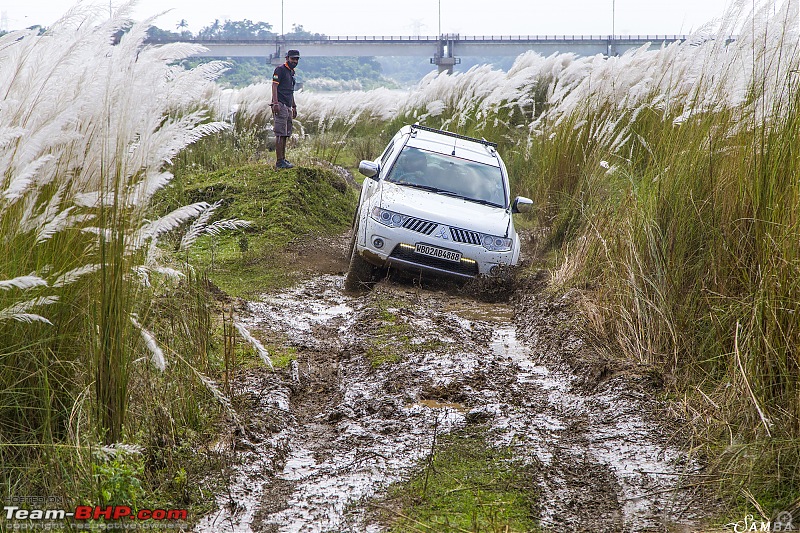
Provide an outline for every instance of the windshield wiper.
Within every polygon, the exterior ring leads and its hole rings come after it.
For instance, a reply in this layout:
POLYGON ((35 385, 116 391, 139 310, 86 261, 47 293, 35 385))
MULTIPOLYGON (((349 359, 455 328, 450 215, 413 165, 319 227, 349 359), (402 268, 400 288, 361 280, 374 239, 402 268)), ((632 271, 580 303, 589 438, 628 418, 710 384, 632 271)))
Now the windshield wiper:
POLYGON ((447 191, 431 186, 412 183, 404 182, 393 182, 397 185, 399 185, 411 187, 438 193, 443 193, 447 191))
POLYGON ((503 208, 503 206, 487 200, 472 198, 466 197, 462 197, 464 200, 477 203, 484 205, 496 207, 501 208, 503 208))
POLYGON ((494 207, 503 208, 503 206, 487 200, 472 198, 450 191, 431 186, 400 181, 393 184, 411 187, 433 192, 444 195, 480 204, 494 207))
POLYGON ((461 199, 467 199, 466 197, 460 194, 450 191, 445 190, 441 190, 440 192, 441 194, 461 199))
POLYGON ((441 194, 445 195, 450 196, 472 202, 495 207, 502 208, 502 206, 495 203, 487 200, 468 197, 460 194, 449 191, 441 191, 441 194))

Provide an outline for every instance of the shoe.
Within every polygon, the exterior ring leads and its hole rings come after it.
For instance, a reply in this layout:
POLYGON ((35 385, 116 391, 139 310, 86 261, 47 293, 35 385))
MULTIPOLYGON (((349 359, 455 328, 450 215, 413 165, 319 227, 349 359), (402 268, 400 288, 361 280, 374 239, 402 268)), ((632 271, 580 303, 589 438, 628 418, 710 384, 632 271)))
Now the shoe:
POLYGON ((293 168, 294 166, 291 162, 285 159, 284 160, 284 165, 286 165, 282 168, 293 168))
POLYGON ((281 160, 276 163, 276 168, 279 169, 289 169, 294 167, 294 165, 286 160, 281 160))

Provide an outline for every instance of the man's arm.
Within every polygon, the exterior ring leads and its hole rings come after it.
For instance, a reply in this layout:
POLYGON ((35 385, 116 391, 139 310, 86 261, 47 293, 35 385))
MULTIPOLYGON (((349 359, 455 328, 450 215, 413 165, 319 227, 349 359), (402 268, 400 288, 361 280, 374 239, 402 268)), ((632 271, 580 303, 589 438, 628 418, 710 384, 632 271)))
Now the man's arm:
POLYGON ((278 68, 276 68, 273 74, 273 81, 271 93, 271 101, 270 106, 273 111, 277 113, 278 97, 278 88, 280 81, 278 68))
POLYGON ((271 97, 271 101, 270 106, 272 107, 277 106, 278 102, 278 95, 277 90, 278 86, 278 82, 273 82, 272 86, 271 97))

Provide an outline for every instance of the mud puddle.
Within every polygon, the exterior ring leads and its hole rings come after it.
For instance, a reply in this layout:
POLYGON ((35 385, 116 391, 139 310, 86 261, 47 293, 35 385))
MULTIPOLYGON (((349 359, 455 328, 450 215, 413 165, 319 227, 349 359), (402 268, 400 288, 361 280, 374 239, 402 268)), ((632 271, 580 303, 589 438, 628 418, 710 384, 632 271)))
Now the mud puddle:
POLYGON ((266 531, 271 532, 384 531, 382 524, 371 523, 370 502, 393 483, 407 478, 429 454, 434 437, 469 424, 482 424, 492 445, 512 447, 517 457, 537 468, 541 490, 541 526, 558 531, 646 531, 688 523, 695 518, 694 495, 680 488, 682 479, 697 467, 669 443, 658 424, 642 417, 647 400, 642 394, 611 384, 591 393, 576 385, 577 378, 558 364, 558 353, 545 353, 546 343, 530 341, 537 333, 515 323, 515 311, 509 304, 489 304, 443 292, 419 290, 406 285, 382 282, 367 294, 349 295, 341 291, 342 276, 325 275, 311 279, 290 290, 248 303, 244 323, 265 338, 284 337, 297 354, 295 363, 284 371, 250 370, 238 380, 247 415, 241 417, 247 431, 229 445, 236 448, 238 461, 229 486, 218 495, 219 510, 203 519, 196 531, 266 531))

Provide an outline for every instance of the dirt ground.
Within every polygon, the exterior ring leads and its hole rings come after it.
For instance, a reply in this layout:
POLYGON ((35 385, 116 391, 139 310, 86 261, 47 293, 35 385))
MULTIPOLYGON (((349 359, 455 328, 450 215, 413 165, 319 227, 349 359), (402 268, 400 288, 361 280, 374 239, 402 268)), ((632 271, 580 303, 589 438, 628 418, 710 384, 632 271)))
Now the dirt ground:
POLYGON ((485 428, 489 444, 513 448, 515 456, 533 468, 541 495, 540 524, 545 531, 693 531, 710 508, 693 487, 700 465, 686 455, 653 398, 661 384, 651 372, 603 358, 588 339, 572 293, 554 297, 541 290, 547 280, 545 274, 517 284, 478 288, 438 284, 412 277, 393 276, 378 283, 370 292, 354 294, 342 290, 347 237, 321 239, 286 260, 306 278, 290 289, 239 304, 239 319, 260 339, 273 339, 296 357, 285 369, 251 368, 237 375, 235 404, 244 428, 221 440, 218 447, 235 450, 235 463, 226 486, 218 488, 218 510, 202 519, 196 531, 329 532, 379 532, 388 529, 369 509, 391 483, 407 479, 427 456, 434 436, 476 423, 485 428))

